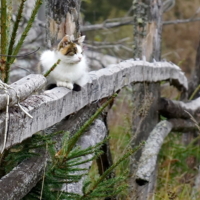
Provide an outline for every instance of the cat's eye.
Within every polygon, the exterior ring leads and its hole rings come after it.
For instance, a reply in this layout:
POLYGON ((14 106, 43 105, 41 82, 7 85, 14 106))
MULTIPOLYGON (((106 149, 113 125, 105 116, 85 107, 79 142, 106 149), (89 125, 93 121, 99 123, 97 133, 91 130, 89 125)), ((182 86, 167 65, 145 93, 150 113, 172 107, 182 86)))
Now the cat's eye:
POLYGON ((74 55, 74 52, 70 51, 72 52, 67 52, 66 56, 67 55, 72 56, 74 55))

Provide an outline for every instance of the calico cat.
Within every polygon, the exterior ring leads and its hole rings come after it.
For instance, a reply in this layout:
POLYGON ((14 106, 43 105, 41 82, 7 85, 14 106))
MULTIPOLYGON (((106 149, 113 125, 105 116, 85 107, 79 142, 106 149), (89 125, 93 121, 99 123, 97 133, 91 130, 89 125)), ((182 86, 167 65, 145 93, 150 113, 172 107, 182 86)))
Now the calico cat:
POLYGON ((88 80, 88 67, 86 61, 86 59, 83 53, 82 45, 85 38, 85 36, 82 36, 76 39, 75 40, 73 36, 66 35, 60 42, 56 50, 48 50, 43 52, 40 59, 44 72, 48 71, 60 58, 60 62, 56 67, 50 74, 48 78, 50 80, 48 80, 50 84, 56 84, 57 86, 61 86, 66 87, 72 90, 76 85, 83 86, 88 80))

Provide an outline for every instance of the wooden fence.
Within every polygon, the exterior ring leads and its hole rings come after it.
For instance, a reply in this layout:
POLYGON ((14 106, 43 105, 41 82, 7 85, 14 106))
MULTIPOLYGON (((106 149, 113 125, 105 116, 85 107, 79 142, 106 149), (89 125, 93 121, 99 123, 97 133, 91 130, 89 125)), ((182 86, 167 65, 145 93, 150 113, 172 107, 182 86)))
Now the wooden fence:
MULTIPOLYGON (((157 62, 151 63, 139 60, 127 60, 122 62, 97 71, 93 71, 89 73, 90 77, 90 81, 79 92, 73 91, 63 87, 58 87, 51 90, 42 92, 41 89, 44 87, 46 80, 42 75, 34 74, 25 77, 11 85, 14 89, 7 89, 10 97, 9 120, 9 130, 5 146, 7 149, 23 141, 39 131, 47 129, 53 126, 58 130, 66 129, 72 132, 77 127, 81 126, 84 120, 94 113, 97 107, 98 102, 102 99, 110 96, 124 87, 132 83, 145 82, 151 82, 170 81, 170 83, 182 91, 186 91, 188 87, 187 80, 179 67, 171 63, 165 62, 157 62), (33 118, 28 117, 16 104, 19 99, 23 107, 33 118), (66 123, 59 123, 64 120, 66 123), (32 94, 36 92, 40 94, 32 94)), ((24 195, 30 191, 41 178, 46 162, 46 155, 44 152, 38 157, 34 157, 21 163, 0 180, 0 195, 2 200, 21 199, 24 195)), ((79 145, 91 146, 98 142, 102 141, 106 134, 105 126, 97 119, 94 124, 90 129, 86 139, 79 145)), ((0 114, 0 149, 4 148, 3 147, 5 124, 6 95, 3 91, 0 95, 0 109, 2 110, 0 114)), ((141 178, 138 171, 139 181, 141 178)), ((157 157, 155 157, 154 162, 156 162, 157 157)), ((161 146, 162 142, 159 145, 161 146)))

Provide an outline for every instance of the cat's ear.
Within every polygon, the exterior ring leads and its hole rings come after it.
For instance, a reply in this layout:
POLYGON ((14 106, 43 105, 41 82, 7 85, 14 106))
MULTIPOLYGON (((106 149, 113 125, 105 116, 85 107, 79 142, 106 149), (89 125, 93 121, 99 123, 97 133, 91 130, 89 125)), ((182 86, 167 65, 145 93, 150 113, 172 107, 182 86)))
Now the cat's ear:
POLYGON ((85 39, 85 35, 83 36, 82 36, 78 38, 77 37, 77 42, 79 45, 83 45, 81 44, 83 43, 85 39))
POLYGON ((65 45, 69 42, 71 42, 71 36, 67 35, 65 35, 59 43, 57 49, 60 50, 60 49, 65 47, 65 45))

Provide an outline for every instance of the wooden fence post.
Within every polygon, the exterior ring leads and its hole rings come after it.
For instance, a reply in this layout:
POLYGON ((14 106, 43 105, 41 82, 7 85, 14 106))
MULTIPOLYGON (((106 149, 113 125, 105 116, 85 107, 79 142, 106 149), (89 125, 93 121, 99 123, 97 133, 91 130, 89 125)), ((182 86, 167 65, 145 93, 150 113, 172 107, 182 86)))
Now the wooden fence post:
MULTIPOLYGON (((139 1, 132 1, 135 7, 134 18, 134 57, 149 61, 153 61, 154 58, 158 62, 160 59, 160 46, 161 42, 162 20, 162 9, 161 0, 141 0, 139 1)), ((159 83, 139 83, 135 84, 132 84, 133 94, 132 92, 133 110, 133 116, 132 121, 133 125, 132 134, 132 144, 131 144, 133 148, 143 141, 146 141, 150 133, 158 122, 159 117, 157 109, 158 101, 160 94, 160 88, 159 83)), ((138 166, 142 150, 139 150, 135 155, 131 157, 130 169, 131 173, 130 184, 130 199, 135 200, 145 200, 149 198, 153 192, 156 180, 156 168, 152 175, 151 182, 141 187, 137 182, 136 184, 134 173, 138 166)))

